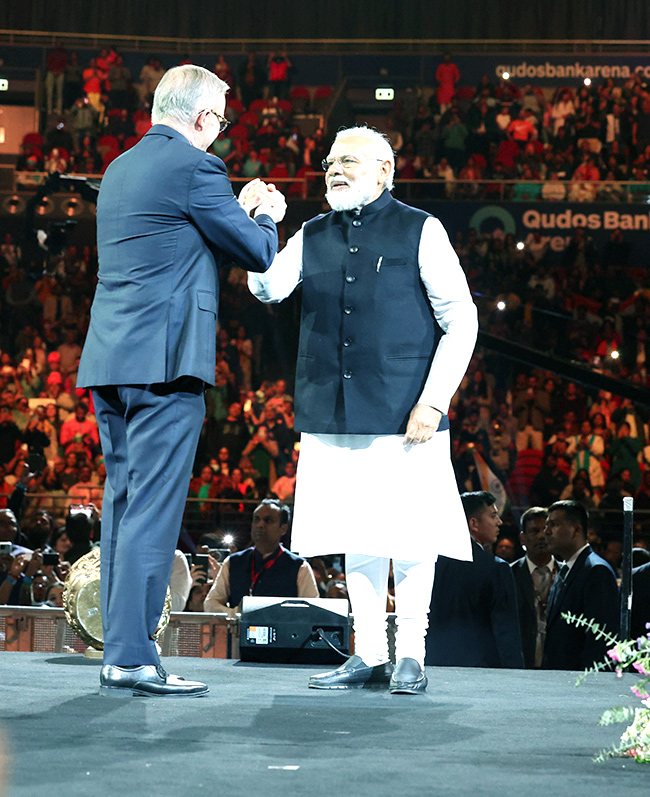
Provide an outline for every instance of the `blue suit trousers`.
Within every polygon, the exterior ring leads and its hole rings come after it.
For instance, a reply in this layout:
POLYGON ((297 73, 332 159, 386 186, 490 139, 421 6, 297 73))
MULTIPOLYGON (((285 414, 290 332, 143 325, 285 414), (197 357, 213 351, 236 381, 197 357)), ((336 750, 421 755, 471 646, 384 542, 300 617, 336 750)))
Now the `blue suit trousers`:
POLYGON ((93 387, 93 397, 107 473, 101 527, 101 603, 104 639, 104 664, 126 666, 159 664, 159 656, 152 637, 161 616, 183 515, 194 458, 205 413, 203 382, 193 377, 181 377, 170 384, 93 387))

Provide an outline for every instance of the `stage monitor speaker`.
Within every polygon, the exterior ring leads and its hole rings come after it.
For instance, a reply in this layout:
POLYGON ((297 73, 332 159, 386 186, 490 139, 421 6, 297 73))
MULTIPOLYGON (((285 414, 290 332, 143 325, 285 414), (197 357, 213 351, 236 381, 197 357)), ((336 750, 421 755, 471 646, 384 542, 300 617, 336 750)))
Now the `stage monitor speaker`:
POLYGON ((311 664, 333 663, 342 664, 345 657, 339 653, 348 654, 350 647, 350 625, 348 601, 344 599, 292 598, 245 596, 242 602, 240 626, 240 657, 241 661, 311 664))

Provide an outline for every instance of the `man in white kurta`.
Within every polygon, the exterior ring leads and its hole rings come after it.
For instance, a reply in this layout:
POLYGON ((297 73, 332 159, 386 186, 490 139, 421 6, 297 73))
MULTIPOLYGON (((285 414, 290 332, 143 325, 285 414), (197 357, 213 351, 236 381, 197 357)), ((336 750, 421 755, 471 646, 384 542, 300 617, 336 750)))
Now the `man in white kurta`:
POLYGON ((333 211, 306 223, 290 240, 265 274, 249 274, 249 288, 262 302, 280 302, 303 282, 303 309, 296 381, 296 428, 303 433, 296 488, 292 544, 303 557, 344 552, 348 588, 355 624, 355 655, 338 670, 310 677, 310 687, 331 689, 361 687, 374 682, 388 682, 392 693, 415 693, 425 691, 424 640, 436 558, 440 554, 459 559, 472 559, 471 545, 450 459, 448 408, 472 355, 477 333, 477 315, 465 277, 444 228, 437 219, 391 198, 394 157, 388 141, 380 134, 365 127, 340 131, 325 162, 327 199, 333 211), (386 624, 387 581, 392 558, 396 601, 396 668, 389 664, 386 624))

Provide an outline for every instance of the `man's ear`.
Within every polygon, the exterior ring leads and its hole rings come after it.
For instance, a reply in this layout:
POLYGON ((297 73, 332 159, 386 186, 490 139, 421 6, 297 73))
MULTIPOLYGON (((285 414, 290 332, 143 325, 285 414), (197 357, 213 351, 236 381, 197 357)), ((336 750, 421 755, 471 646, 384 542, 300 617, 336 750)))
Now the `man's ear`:
POLYGON ((477 531, 478 527, 478 518, 476 517, 470 517, 468 521, 468 525, 470 532, 470 533, 474 534, 477 531))

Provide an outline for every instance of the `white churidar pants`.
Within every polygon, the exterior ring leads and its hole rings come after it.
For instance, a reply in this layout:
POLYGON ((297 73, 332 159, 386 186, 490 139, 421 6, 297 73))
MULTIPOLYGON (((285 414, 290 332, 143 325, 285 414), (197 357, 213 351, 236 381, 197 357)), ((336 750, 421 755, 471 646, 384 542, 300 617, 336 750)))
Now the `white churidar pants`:
MULTIPOLYGON (((390 559, 349 553, 346 557, 346 580, 354 617, 355 652, 369 667, 389 661, 389 655, 386 628, 386 604, 390 559)), ((414 658, 423 668, 425 653, 425 636, 428 624, 428 614, 434 579, 436 557, 423 561, 392 560, 395 588, 396 623, 397 627, 395 656, 396 662, 405 657, 414 658)))

